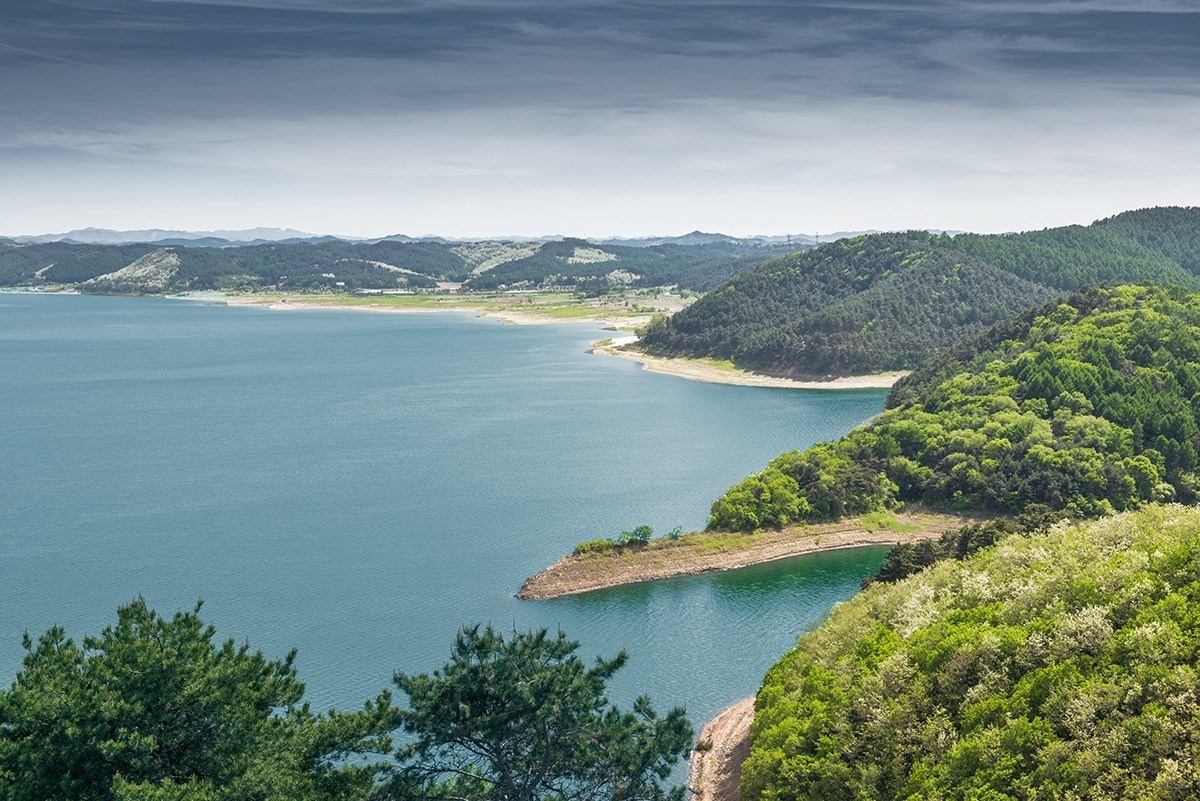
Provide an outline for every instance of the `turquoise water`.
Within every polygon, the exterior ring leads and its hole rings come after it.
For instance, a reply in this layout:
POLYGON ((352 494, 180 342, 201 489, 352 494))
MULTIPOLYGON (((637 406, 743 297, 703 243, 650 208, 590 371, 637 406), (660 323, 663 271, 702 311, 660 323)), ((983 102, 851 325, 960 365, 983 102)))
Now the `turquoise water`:
POLYGON ((21 633, 61 624, 74 636, 97 631, 113 619, 115 607, 140 593, 163 612, 191 606, 200 596, 220 635, 245 639, 276 656, 298 647, 298 665, 315 706, 352 707, 388 684, 394 670, 427 671, 443 663, 458 625, 487 620, 501 628, 562 627, 589 657, 628 648, 630 660, 613 685, 622 701, 646 691, 660 708, 684 703, 697 725, 730 702, 754 693, 765 669, 880 563, 882 548, 827 553, 729 573, 631 586, 538 604, 514 599, 522 580, 585 540, 645 523, 661 531, 702 527, 711 499, 785 449, 837 436, 883 409, 883 391, 825 393, 709 385, 647 373, 633 363, 584 353, 600 334, 594 325, 508 326, 463 315, 393 315, 338 311, 271 312, 166 300, 0 294, 0 683, 19 670, 21 633))

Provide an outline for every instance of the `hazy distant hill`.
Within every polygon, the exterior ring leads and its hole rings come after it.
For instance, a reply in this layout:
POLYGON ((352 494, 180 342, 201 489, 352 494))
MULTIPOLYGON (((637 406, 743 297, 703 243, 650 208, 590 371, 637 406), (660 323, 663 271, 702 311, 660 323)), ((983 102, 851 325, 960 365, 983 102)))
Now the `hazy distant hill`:
POLYGON ((213 243, 250 244, 291 240, 308 240, 325 238, 317 235, 291 229, 259 228, 240 230, 194 231, 154 229, 122 231, 89 227, 70 231, 66 233, 8 237, 13 240, 25 244, 39 244, 62 241, 75 244, 97 244, 114 245, 140 243, 160 243, 164 244, 195 243, 206 240, 213 243))
POLYGON ((652 353, 731 359, 741 367, 787 375, 850 374, 911 367, 953 342, 1061 292, 1096 282, 1144 282, 1200 289, 1200 208, 1157 208, 1126 213, 1091 224, 1004 235, 906 233, 860 236, 757 265, 734 277, 679 314, 650 328, 643 342, 652 353))
POLYGON ((666 244, 689 245, 731 243, 783 246, 796 246, 792 249, 802 249, 813 245, 880 232, 872 230, 823 234, 799 234, 740 237, 734 237, 718 233, 708 233, 697 230, 684 235, 668 237, 612 238, 598 240, 599 244, 633 247, 647 247, 666 244))

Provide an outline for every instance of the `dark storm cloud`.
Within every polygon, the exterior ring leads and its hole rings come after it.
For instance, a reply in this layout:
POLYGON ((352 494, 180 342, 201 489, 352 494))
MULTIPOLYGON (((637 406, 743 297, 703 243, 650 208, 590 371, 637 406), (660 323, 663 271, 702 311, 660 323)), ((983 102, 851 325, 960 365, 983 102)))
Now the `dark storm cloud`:
POLYGON ((0 10, 0 63, 7 72, 27 71, 36 86, 39 69, 64 64, 85 65, 115 76, 128 69, 155 74, 162 83, 235 69, 270 74, 282 63, 317 62, 349 103, 357 80, 368 95, 385 87, 432 102, 454 101, 441 92, 470 92, 472 81, 492 102, 512 102, 531 90, 560 96, 568 89, 597 101, 630 92, 679 96, 772 95, 776 93, 817 97, 859 92, 899 97, 948 91, 961 98, 1039 81, 1164 81, 1183 84, 1199 74, 1200 12, 1193 4, 1092 2, 1007 3, 985 2, 684 2, 680 0, 607 3, 557 2, 174 2, 170 0, 129 0, 92 3, 19 0, 0 10))

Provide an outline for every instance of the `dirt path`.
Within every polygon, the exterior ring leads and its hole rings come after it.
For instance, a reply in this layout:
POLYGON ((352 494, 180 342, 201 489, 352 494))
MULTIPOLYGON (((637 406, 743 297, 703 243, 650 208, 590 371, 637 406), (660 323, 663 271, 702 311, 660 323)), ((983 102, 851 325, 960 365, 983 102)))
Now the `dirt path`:
POLYGON ((742 766, 750 751, 749 729, 755 715, 754 700, 751 696, 726 709, 704 726, 699 737, 699 743, 706 743, 711 746, 705 750, 693 751, 689 786, 693 793, 692 801, 737 801, 742 766))
POLYGON ((658 539, 642 546, 628 546, 604 552, 568 556, 526 580, 518 594, 521 599, 544 600, 627 584, 738 568, 816 552, 874 545, 891 545, 941 537, 944 532, 958 528, 971 519, 963 516, 923 511, 903 511, 883 520, 876 518, 854 518, 828 523, 765 531, 749 534, 700 532, 674 540, 658 539))

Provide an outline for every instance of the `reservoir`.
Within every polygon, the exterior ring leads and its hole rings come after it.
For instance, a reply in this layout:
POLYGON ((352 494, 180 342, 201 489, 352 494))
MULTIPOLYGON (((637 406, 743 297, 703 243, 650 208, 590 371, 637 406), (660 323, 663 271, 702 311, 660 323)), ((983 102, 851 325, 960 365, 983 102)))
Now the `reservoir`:
POLYGON ((297 666, 315 708, 353 708, 391 682, 392 671, 428 672, 445 662, 457 627, 483 621, 503 630, 550 627, 581 641, 585 660, 626 649, 631 659, 610 685, 621 704, 648 693, 659 710, 685 704, 695 727, 733 701, 754 693, 764 671, 835 603, 851 596, 882 559, 885 548, 831 552, 727 573, 630 586, 547 602, 522 602, 513 597, 523 580, 585 541, 648 523, 658 532, 702 527, 713 498, 784 450, 835 438, 882 410, 886 391, 822 392, 704 384, 646 372, 631 362, 586 354, 590 342, 606 335, 594 324, 510 326, 464 314, 384 314, 324 310, 279 312, 159 299, 0 294, 0 680, 6 687, 20 667, 22 631, 37 635, 57 622, 76 640, 114 621, 116 606, 140 594, 165 615, 204 599, 203 615, 219 632, 279 657, 297 647, 297 666))

